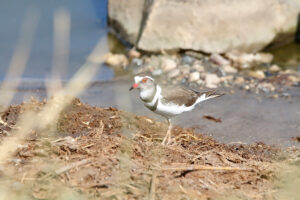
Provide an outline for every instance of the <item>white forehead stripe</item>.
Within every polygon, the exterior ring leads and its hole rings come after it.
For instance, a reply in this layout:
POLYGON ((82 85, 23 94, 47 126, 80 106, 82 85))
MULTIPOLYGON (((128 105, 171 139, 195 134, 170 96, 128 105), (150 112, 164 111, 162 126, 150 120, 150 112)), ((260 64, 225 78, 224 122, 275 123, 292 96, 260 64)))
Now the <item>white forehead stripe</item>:
POLYGON ((139 83, 143 78, 147 78, 152 80, 153 82, 154 80, 152 77, 148 76, 143 76, 145 77, 139 76, 135 76, 134 79, 135 83, 139 83))
POLYGON ((144 77, 139 76, 135 76, 134 79, 135 83, 139 83, 143 78, 144 77))

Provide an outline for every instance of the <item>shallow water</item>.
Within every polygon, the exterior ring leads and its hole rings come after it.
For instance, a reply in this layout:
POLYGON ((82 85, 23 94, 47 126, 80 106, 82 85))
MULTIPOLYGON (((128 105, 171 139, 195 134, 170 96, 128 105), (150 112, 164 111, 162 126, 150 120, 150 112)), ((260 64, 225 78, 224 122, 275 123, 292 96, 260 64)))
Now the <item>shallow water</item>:
MULTIPOLYGON (((1 41, 0 50, 0 81, 4 78, 16 45, 17 41, 20 36, 20 28, 24 20, 25 13, 30 10, 34 10, 39 13, 39 20, 32 47, 30 57, 23 75, 23 79, 28 80, 43 80, 49 77, 53 63, 53 18, 54 14, 57 10, 62 8, 66 10, 70 13, 71 19, 69 66, 67 68, 66 73, 62 74, 63 79, 68 80, 82 65, 97 43, 100 38, 104 38, 107 42, 107 0, 103 0, 99 1, 95 0, 67 0, 63 1, 59 0, 44 1, 32 0, 10 0, 0 2, 0 37, 1 41)), ((109 80, 113 78, 114 74, 112 69, 105 66, 100 69, 102 70, 95 77, 96 80, 109 80)), ((108 52, 108 43, 102 48, 108 52)))
POLYGON ((297 43, 296 42, 268 51, 274 55, 274 58, 273 63, 277 64, 284 69, 290 69, 299 70, 300 72, 300 43, 297 43))

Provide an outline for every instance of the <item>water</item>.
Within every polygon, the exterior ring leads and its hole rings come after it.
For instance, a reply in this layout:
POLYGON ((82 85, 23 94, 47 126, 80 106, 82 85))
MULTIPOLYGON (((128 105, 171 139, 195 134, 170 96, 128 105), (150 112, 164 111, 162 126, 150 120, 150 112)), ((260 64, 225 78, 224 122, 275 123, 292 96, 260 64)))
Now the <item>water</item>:
POLYGON ((300 66, 300 43, 298 43, 294 42, 294 43, 289 44, 282 47, 268 51, 274 55, 274 58, 273 63, 277 64, 284 69, 291 69, 298 70, 298 69, 300 66))
MULTIPOLYGON (((58 9, 63 8, 69 12, 71 16, 70 50, 69 59, 69 65, 66 74, 61 78, 68 80, 82 65, 86 60, 86 58, 93 49, 100 38, 107 38, 107 0, 84 0, 53 0, 49 1, 31 0, 11 0, 0 2, 0 25, 1 29, 0 34, 1 41, 0 50, 0 81, 4 78, 16 45, 19 35, 21 26, 26 12, 30 9, 36 10, 40 14, 38 26, 32 46, 31 54, 22 78, 28 81, 38 80, 42 81, 46 79, 51 71, 53 58, 53 18, 54 14, 58 9)), ((95 77, 96 80, 109 80, 113 78, 114 74, 113 69, 103 66, 100 71, 95 77)), ((108 52, 108 44, 103 47, 108 52)))

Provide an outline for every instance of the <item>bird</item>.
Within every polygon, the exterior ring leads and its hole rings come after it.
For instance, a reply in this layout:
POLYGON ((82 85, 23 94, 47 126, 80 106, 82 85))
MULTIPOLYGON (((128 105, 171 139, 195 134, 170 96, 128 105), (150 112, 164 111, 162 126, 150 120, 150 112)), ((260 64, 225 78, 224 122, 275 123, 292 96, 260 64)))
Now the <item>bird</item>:
POLYGON ((134 77, 134 83, 129 90, 138 89, 140 98, 143 101, 145 106, 149 109, 155 113, 160 115, 167 119, 168 125, 168 130, 166 135, 162 141, 162 145, 168 145, 172 143, 171 132, 172 127, 171 118, 175 116, 179 115, 184 112, 190 111, 194 109, 196 105, 203 101, 224 95, 223 93, 217 93, 216 90, 207 91, 203 92, 199 92, 194 90, 181 87, 164 87, 158 84, 152 77, 148 76, 138 76, 138 75, 134 77))

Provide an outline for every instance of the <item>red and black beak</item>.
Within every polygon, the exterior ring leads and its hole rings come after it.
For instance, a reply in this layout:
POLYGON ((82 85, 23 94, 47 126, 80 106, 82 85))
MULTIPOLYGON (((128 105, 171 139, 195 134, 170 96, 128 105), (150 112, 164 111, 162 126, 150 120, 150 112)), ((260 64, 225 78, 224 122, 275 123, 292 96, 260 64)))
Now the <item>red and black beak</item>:
POLYGON ((138 86, 137 82, 136 84, 135 82, 129 90, 130 91, 133 89, 137 88, 138 86))

